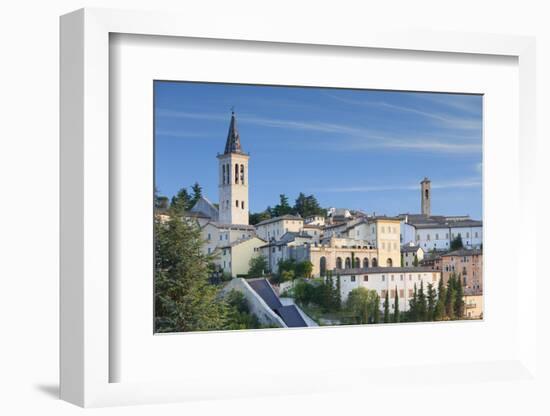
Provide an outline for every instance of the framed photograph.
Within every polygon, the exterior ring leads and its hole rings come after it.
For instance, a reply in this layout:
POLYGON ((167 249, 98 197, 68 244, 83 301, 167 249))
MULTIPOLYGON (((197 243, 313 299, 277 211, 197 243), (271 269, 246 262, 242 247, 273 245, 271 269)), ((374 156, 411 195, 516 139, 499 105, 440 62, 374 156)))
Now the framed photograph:
POLYGON ((61 251, 61 398, 82 406, 93 406, 354 390, 384 391, 398 378, 402 389, 434 383, 532 380, 535 375, 536 324, 527 318, 536 312, 536 272, 528 242, 534 241, 535 219, 527 214, 535 203, 531 177, 534 167, 534 39, 502 35, 398 33, 311 30, 306 35, 294 27, 282 33, 274 26, 235 35, 230 24, 209 30, 186 17, 164 14, 87 9, 61 17, 61 251), (510 250, 509 217, 518 218, 513 255, 502 255, 510 250))

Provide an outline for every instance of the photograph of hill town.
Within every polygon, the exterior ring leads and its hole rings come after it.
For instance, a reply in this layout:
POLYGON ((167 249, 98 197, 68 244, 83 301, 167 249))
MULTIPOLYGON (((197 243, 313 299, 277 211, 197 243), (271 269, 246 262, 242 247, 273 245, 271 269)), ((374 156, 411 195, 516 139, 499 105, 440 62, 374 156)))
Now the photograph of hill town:
POLYGON ((155 332, 211 331, 447 321, 483 319, 482 127, 482 95, 210 83, 154 81, 155 153, 154 227, 155 238, 154 303, 155 332))

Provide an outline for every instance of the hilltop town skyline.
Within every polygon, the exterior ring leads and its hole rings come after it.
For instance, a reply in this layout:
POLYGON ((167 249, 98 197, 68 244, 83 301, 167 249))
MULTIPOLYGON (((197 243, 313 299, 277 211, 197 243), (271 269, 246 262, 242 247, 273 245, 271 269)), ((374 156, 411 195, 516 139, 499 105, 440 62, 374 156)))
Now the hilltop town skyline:
POLYGON ((299 192, 314 195, 322 207, 346 208, 389 215, 420 212, 418 201, 418 182, 425 177, 432 179, 432 211, 442 215, 466 214, 481 219, 481 96, 467 95, 405 93, 393 92, 266 87, 256 88, 252 86, 158 82, 155 89, 156 184, 160 194, 170 197, 183 187, 189 188, 197 181, 203 189, 203 195, 217 203, 218 190, 217 161, 212 155, 223 151, 232 106, 237 114, 243 150, 253 156, 250 166, 250 212, 260 212, 279 203, 279 194, 285 194, 292 204, 299 192), (296 110, 281 112, 278 106, 284 101, 296 110), (391 124, 383 132, 379 124, 391 118, 391 124), (414 127, 418 130, 408 138, 405 131, 414 127), (360 117, 346 117, 345 111, 352 111, 360 117), (388 143, 384 144, 381 134, 385 134, 388 143), (322 97, 316 103, 314 97, 322 97))

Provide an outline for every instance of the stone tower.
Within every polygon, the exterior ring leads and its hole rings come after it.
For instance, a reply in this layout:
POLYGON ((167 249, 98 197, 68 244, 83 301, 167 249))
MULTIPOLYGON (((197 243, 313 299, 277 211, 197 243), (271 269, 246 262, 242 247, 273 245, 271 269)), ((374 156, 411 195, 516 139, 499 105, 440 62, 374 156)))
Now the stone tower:
POLYGON ((421 212, 423 215, 430 216, 431 210, 431 182, 426 176, 421 182, 421 212))
POLYGON ((224 152, 223 154, 218 154, 219 166, 219 222, 223 224, 234 224, 249 225, 248 170, 249 155, 242 150, 234 112, 232 112, 230 124, 224 152))

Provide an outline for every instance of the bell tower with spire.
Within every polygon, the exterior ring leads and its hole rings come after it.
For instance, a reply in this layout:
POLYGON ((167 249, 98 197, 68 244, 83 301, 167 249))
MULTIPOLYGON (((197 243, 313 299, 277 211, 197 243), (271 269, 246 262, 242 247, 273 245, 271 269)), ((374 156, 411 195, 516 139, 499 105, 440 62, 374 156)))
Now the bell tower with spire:
POLYGON ((223 224, 232 224, 249 225, 248 170, 249 155, 242 150, 234 111, 232 111, 228 135, 225 146, 224 153, 217 156, 219 163, 219 222, 223 224))

